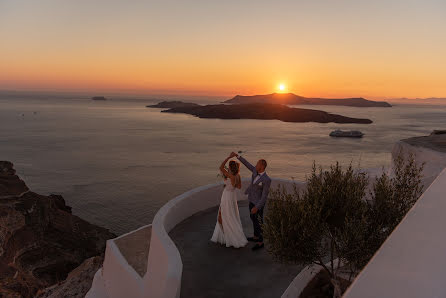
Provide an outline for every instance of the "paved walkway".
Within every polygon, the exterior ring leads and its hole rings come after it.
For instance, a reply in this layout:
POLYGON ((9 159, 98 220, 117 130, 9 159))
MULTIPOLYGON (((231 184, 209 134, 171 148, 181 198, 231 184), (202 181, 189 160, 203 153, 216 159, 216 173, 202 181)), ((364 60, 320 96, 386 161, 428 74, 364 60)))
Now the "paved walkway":
MULTIPOLYGON (((251 248, 254 244, 250 243, 247 247, 239 249, 227 248, 209 241, 212 235, 215 226, 218 208, 212 208, 208 210, 198 213, 179 224, 171 231, 170 235, 180 252, 183 263, 181 298, 233 297, 238 298, 246 297, 263 298, 276 298, 280 297, 294 278, 303 268, 302 266, 280 264, 273 261, 265 248, 260 251, 252 252, 251 248)), ((246 235, 252 235, 252 225, 249 216, 247 201, 239 202, 240 213, 244 230, 246 235)))

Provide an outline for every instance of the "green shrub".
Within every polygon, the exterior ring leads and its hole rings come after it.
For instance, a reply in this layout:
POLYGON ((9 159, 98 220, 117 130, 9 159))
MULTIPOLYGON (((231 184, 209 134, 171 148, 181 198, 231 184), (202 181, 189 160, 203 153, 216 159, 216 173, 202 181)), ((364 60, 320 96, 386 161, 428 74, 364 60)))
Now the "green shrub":
POLYGON ((359 262, 358 267, 364 266, 400 222, 422 194, 423 186, 421 179, 424 164, 420 165, 417 164, 413 155, 409 155, 405 160, 401 152, 394 161, 393 171, 394 175, 391 177, 385 173, 376 179, 373 185, 373 190, 371 194, 372 200, 368 202, 369 237, 364 248, 365 253, 362 262, 359 262))
POLYGON ((299 192, 295 186, 293 193, 288 193, 282 186, 272 190, 265 219, 264 234, 268 250, 276 260, 287 263, 314 264, 321 265, 327 272, 335 289, 334 297, 340 297, 339 276, 339 265, 341 261, 350 268, 352 273, 360 270, 369 260, 420 196, 422 189, 421 179, 422 167, 417 165, 412 155, 405 161, 400 153, 394 164, 394 176, 390 177, 385 173, 376 179, 370 194, 371 200, 366 199, 369 178, 365 173, 350 166, 344 169, 337 163, 324 171, 314 165, 304 190, 299 192), (333 263, 338 258, 338 264, 333 263), (330 266, 324 266, 328 262, 330 266))

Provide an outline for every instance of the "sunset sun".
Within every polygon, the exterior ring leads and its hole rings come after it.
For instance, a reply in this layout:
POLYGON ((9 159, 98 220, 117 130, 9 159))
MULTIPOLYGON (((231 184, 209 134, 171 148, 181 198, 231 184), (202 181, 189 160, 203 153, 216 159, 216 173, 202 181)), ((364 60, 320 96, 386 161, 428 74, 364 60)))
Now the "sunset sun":
POLYGON ((286 90, 286 86, 285 85, 281 83, 281 85, 280 83, 278 88, 280 92, 284 92, 286 90))

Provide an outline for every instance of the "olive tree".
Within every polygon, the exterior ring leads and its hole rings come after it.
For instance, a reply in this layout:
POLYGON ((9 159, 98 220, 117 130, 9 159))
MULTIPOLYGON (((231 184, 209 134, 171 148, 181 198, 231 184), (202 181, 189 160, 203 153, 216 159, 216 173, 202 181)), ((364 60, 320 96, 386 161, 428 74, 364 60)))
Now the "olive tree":
POLYGON ((314 264, 322 266, 329 274, 334 290, 334 297, 341 297, 341 292, 339 279, 339 263, 352 248, 348 245, 355 240, 355 235, 361 235, 367 222, 365 216, 368 205, 364 199, 368 182, 367 174, 355 170, 350 166, 344 170, 338 163, 327 170, 317 169, 315 165, 310 176, 307 180, 307 186, 303 192, 299 192, 296 188, 292 194, 287 193, 283 187, 272 191, 264 226, 264 236, 268 245, 268 251, 278 260, 283 262, 300 263, 305 265, 314 264), (329 266, 325 265, 328 258, 329 266), (337 257, 338 264, 334 264, 337 257))
POLYGON ((390 176, 385 172, 377 178, 373 185, 373 189, 371 193, 372 198, 368 203, 368 219, 369 223, 368 232, 369 236, 365 242, 363 260, 359 260, 358 268, 364 266, 401 221, 423 192, 422 175, 424 164, 417 164, 414 155, 410 154, 406 159, 401 151, 394 160, 393 171, 393 175, 390 176))
POLYGON ((264 226, 264 235, 268 250, 276 260, 289 263, 299 263, 305 265, 318 264, 329 274, 334 291, 333 297, 341 297, 339 270, 341 262, 353 272, 358 272, 370 259, 420 196, 422 191, 421 177, 423 166, 419 166, 411 154, 406 160, 401 153, 395 160, 391 176, 383 172, 374 182, 368 198, 366 197, 369 179, 365 172, 353 169, 351 165, 344 169, 337 163, 325 171, 313 165, 312 173, 307 179, 306 189, 300 191, 295 187, 293 192, 289 193, 282 187, 272 190, 264 226))

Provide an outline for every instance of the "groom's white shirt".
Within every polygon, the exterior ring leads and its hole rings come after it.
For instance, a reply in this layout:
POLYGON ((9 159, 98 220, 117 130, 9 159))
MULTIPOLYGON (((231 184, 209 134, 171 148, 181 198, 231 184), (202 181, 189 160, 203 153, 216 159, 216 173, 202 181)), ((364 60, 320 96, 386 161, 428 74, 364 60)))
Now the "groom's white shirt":
POLYGON ((265 174, 265 171, 261 173, 258 173, 258 174, 255 179, 254 178, 253 184, 257 182, 261 177, 261 176, 265 174))

